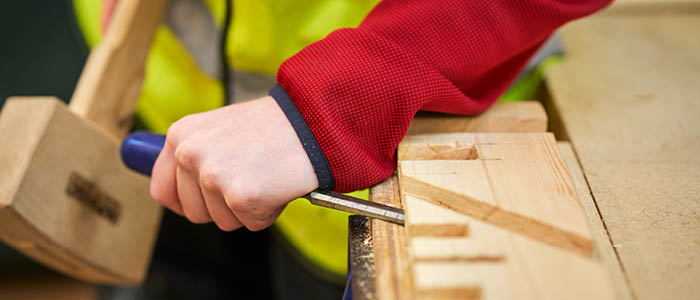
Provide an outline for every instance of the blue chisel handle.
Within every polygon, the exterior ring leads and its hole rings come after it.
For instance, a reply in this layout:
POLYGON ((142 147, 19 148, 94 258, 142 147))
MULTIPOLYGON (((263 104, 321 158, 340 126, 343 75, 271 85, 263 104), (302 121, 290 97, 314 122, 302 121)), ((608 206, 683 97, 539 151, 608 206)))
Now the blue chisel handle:
POLYGON ((151 175, 153 166, 165 143, 165 136, 144 131, 138 131, 127 136, 121 145, 120 150, 122 160, 127 167, 135 171, 148 176, 151 175))

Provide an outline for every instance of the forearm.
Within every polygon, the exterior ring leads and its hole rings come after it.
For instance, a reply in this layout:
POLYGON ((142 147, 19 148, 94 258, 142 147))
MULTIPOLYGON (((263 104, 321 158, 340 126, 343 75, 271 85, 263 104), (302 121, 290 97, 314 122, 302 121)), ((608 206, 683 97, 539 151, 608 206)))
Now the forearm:
MULTIPOLYGON (((385 0, 376 7, 358 28, 336 30, 326 38, 306 48, 283 64, 278 73, 278 81, 295 105, 327 161, 327 167, 314 165, 320 183, 330 181, 330 187, 338 191, 348 191, 369 186, 389 176, 395 168, 395 149, 405 133, 412 118, 419 109, 460 114, 477 114, 486 110, 506 88, 538 47, 557 27, 570 20, 591 13, 605 5, 609 1, 588 1, 580 3, 553 1, 401 1, 385 0), (324 177, 324 169, 329 169, 330 179, 324 177)), ((308 132, 296 130, 298 134, 308 136, 308 132)))

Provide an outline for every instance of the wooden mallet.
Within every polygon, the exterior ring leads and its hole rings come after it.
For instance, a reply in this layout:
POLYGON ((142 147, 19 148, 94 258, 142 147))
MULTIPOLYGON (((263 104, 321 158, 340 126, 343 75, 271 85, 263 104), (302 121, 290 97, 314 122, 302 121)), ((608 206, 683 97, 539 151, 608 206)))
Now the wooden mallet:
POLYGON ((36 260, 69 275, 92 282, 119 284, 137 284, 143 281, 149 265, 162 211, 148 196, 148 178, 129 170, 120 162, 119 151, 120 141, 128 131, 144 77, 144 68, 151 42, 167 6, 167 0, 121 0, 104 40, 91 53, 69 106, 52 97, 29 97, 8 99, 0 116, 0 133, 3 143, 0 153, 0 239, 36 260))

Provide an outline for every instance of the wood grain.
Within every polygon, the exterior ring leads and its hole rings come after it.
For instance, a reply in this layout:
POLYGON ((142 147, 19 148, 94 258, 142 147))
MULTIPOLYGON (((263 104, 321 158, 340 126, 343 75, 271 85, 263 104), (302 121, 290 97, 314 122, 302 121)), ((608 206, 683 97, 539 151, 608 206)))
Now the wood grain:
MULTIPOLYGON (((410 276, 409 264, 406 249, 408 245, 406 239, 406 230, 414 229, 414 234, 420 236, 421 232, 426 233, 426 228, 434 229, 442 226, 451 228, 443 236, 459 236, 463 231, 472 236, 464 215, 448 210, 440 212, 440 219, 425 218, 422 224, 418 218, 414 218, 413 227, 405 228, 377 220, 372 220, 373 228, 373 244, 376 268, 376 290, 378 299, 409 299, 416 296, 426 296, 412 294, 412 288, 413 282, 410 276)), ((476 117, 452 116, 434 113, 420 112, 413 121, 408 131, 408 135, 427 133, 462 132, 469 131, 503 132, 512 131, 522 132, 533 131, 545 131, 547 127, 547 115, 539 102, 532 102, 518 103, 497 103, 485 113, 476 117)), ((392 178, 372 188, 371 193, 371 200, 401 207, 401 203, 396 178, 392 178)), ((461 159, 459 151, 443 151, 462 148, 463 146, 470 147, 472 145, 462 145, 450 144, 439 149, 438 154, 443 158, 461 159)), ((466 291, 442 290, 442 294, 449 295, 454 292, 462 294, 466 291)), ((487 251, 485 258, 495 256, 487 251)), ((421 155, 417 154, 411 159, 420 159, 421 155)), ((412 153, 409 151, 404 151, 400 153, 412 153)))
POLYGON ((605 226, 599 214, 597 205, 593 199, 584 175, 578 162, 572 147, 568 142, 558 142, 557 144, 561 158, 571 177, 572 185, 589 225, 593 239, 596 245, 596 257, 603 263, 611 280, 611 285, 615 290, 617 300, 629 300, 633 299, 630 287, 620 263, 605 226))
POLYGON ((109 133, 117 137, 124 137, 131 127, 131 122, 141 91, 141 87, 144 77, 145 64, 155 32, 163 17, 168 0, 127 0, 120 2, 105 37, 92 51, 87 61, 70 102, 71 110, 83 117, 93 122, 109 133))
MULTIPOLYGON (((614 295, 607 272, 598 260, 533 235, 531 231, 513 227, 489 220, 496 217, 496 211, 506 207, 533 220, 546 220, 550 227, 560 228, 578 224, 577 230, 589 232, 580 207, 579 207, 566 171, 558 156, 555 143, 550 134, 540 133, 514 134, 477 134, 435 135, 409 138, 404 142, 439 143, 458 139, 462 142, 471 141, 476 145, 488 145, 488 149, 479 150, 482 159, 487 157, 492 160, 460 161, 402 161, 400 167, 400 192, 406 208, 406 223, 410 247, 415 293, 420 298, 453 299, 613 299, 614 295), (411 229, 414 221, 439 223, 445 215, 453 222, 459 219, 469 224, 470 235, 465 237, 443 237, 413 236, 411 229), (467 211, 458 217, 442 204, 448 195, 467 194, 475 201, 485 200, 492 208, 484 212, 489 218, 467 211), (416 191, 405 188, 412 184, 405 180, 409 175, 412 179, 449 191, 445 194, 424 195, 435 191, 433 189, 416 191), (501 166, 487 165, 479 169, 471 168, 471 163, 496 162, 501 166), (523 205, 510 206, 503 194, 518 199, 523 205), (545 206, 555 207, 549 212, 526 210, 545 206), (508 178, 508 181, 494 181, 493 178, 508 178), (522 191, 516 195, 512 191, 522 191)), ((524 222, 521 227, 533 226, 524 222)))
POLYGON ((0 172, 0 236, 5 242, 31 257, 70 275, 94 282, 137 283, 142 281, 147 271, 162 210, 148 196, 148 178, 126 169, 120 160, 118 142, 109 138, 72 113, 57 99, 12 98, 5 104, 0 122, 0 133, 12 146, 12 151, 0 151, 0 168, 10 172, 0 172), (78 183, 86 192, 79 195, 68 193, 74 174, 86 181, 78 183), (114 209, 104 205, 104 200, 117 204, 116 219, 100 213, 99 209, 114 209))
POLYGON ((547 116, 541 104, 535 101, 522 101, 520 102, 497 102, 488 110, 482 114, 477 116, 463 116, 451 115, 427 112, 419 112, 412 121, 406 135, 412 135, 432 133, 480 132, 542 132, 547 130, 547 116))
POLYGON ((696 38, 700 27, 700 14, 661 14, 657 15, 603 15, 575 22, 565 27, 562 32, 567 56, 562 64, 551 70, 547 77, 547 85, 552 97, 550 105, 559 115, 577 155, 600 213, 636 298, 641 299, 696 299, 700 291, 700 196, 700 97, 700 39, 696 38))
MULTIPOLYGON (((377 299, 408 299, 412 298, 413 284, 410 274, 408 255, 406 251, 407 244, 405 230, 403 226, 387 222, 382 220, 372 219, 371 222, 375 263, 375 290, 377 299)), ((375 186, 370 189, 370 196, 372 201, 400 208, 403 207, 399 196, 398 181, 396 176, 393 176, 382 183, 375 186)))
MULTIPOLYGON (((404 140, 402 144, 422 144, 439 145, 446 143, 475 144, 479 150, 479 160, 431 161, 402 161, 399 165, 401 192, 430 201, 446 208, 527 236, 586 257, 593 256, 593 243, 585 220, 571 187, 569 176, 558 155, 554 138, 550 133, 488 134, 452 134, 413 136, 404 140), (430 174, 430 183, 420 179, 423 174, 430 174), (459 186, 447 187, 455 181, 460 182, 459 186)), ((413 212, 423 212, 411 210, 406 213, 409 219, 413 212)))
POLYGON ((646 16, 665 14, 695 14, 700 13, 700 0, 616 0, 606 9, 601 14, 630 15, 648 15, 646 16))
POLYGON ((398 148, 398 161, 409 160, 473 160, 478 158, 478 153, 475 145, 468 144, 466 145, 459 144, 459 142, 455 142, 454 144, 443 144, 439 145, 404 143, 400 144, 398 148))

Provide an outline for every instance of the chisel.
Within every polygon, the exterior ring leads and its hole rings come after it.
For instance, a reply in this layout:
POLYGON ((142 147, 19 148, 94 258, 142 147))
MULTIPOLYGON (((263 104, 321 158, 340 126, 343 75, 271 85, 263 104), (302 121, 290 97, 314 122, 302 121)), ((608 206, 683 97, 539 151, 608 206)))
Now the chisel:
MULTIPOLYGON (((320 190, 316 190, 302 197, 309 200, 312 204, 320 206, 365 216, 380 219, 400 225, 404 225, 404 211, 401 209, 330 191, 320 190)), ((141 131, 133 133, 126 137, 121 146, 120 151, 123 162, 126 166, 135 171, 145 175, 150 176, 156 159, 164 146, 165 136, 147 132, 141 131)))

